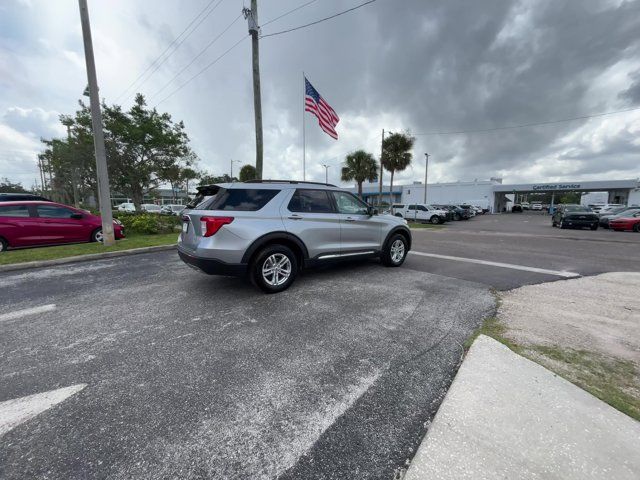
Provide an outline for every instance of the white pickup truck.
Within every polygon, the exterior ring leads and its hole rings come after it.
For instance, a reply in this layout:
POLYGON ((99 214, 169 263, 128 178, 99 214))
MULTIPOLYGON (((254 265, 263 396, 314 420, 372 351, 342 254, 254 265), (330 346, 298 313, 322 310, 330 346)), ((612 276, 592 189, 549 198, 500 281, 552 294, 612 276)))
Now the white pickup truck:
POLYGON ((429 205, 421 204, 410 204, 402 205, 396 204, 392 206, 392 213, 396 216, 402 217, 410 221, 429 222, 433 224, 437 224, 444 223, 447 219, 447 212, 429 205))

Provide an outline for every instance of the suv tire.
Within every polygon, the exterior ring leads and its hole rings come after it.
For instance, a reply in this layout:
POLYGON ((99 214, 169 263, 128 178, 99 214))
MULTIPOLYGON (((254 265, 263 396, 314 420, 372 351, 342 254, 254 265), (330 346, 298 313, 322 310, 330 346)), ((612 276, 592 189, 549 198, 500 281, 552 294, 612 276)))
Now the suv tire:
POLYGON ((408 251, 407 240, 402 234, 395 234, 388 241, 382 253, 381 258, 383 265, 390 267, 398 267, 403 264, 408 251))
POLYGON ((8 247, 8 243, 7 242, 4 238, 0 237, 0 253, 6 251, 8 247))
POLYGON ((90 239, 91 242, 97 242, 101 243, 103 240, 102 228, 96 228, 92 233, 90 239))
POLYGON ((266 293, 277 293, 286 290, 292 284, 296 277, 298 272, 298 262, 295 254, 291 249, 283 245, 276 244, 267 246, 258 253, 251 264, 250 269, 250 278, 253 284, 266 293))
POLYGON ((436 225, 440 224, 441 222, 440 216, 434 215, 430 218, 430 223, 436 225))

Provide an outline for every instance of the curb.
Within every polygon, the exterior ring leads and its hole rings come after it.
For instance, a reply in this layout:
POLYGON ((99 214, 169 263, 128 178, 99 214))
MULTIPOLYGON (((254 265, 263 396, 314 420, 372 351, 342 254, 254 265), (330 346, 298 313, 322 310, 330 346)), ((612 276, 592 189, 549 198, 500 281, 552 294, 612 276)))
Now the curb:
POLYGON ((36 268, 40 268, 81 262, 104 259, 125 256, 162 251, 172 250, 176 248, 175 244, 170 245, 164 245, 149 247, 144 247, 126 250, 75 256, 58 259, 50 260, 27 262, 0 266, 0 273, 5 272, 36 268))

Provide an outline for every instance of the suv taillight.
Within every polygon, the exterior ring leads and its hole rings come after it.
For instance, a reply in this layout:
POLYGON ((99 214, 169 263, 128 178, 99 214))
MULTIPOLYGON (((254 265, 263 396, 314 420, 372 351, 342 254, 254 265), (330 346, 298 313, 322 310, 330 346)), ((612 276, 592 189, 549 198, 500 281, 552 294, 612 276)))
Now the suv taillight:
POLYGON ((200 218, 201 231, 203 237, 208 237, 212 236, 217 233, 222 226, 230 223, 235 219, 232 217, 214 217, 206 216, 200 218))

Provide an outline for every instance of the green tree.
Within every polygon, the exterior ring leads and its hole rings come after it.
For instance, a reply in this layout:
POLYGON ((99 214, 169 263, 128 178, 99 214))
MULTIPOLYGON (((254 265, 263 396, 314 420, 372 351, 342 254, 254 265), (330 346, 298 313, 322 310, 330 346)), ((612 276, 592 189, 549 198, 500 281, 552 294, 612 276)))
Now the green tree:
POLYGON ((253 180, 257 178, 257 171, 256 169, 253 165, 247 164, 240 169, 239 176, 239 180, 242 182, 253 180))
POLYGON ((373 182, 377 180, 378 176, 378 167, 373 155, 363 150, 358 150, 346 156, 344 165, 341 170, 341 180, 346 182, 351 181, 356 181, 358 188, 358 195, 362 199, 362 182, 367 181, 373 182))
POLYGON ((181 178, 184 185, 185 192, 189 195, 189 185, 192 180, 196 180, 200 178, 199 172, 193 168, 189 167, 185 167, 182 172, 181 178))
POLYGON ((564 204, 580 204, 581 198, 581 193, 579 192, 567 192, 569 193, 564 193, 561 197, 559 203, 564 204))
POLYGON ((52 178, 48 185, 43 186, 43 190, 49 190, 52 198, 66 203, 85 202, 91 194, 97 199, 97 185, 90 111, 84 103, 79 101, 80 108, 73 116, 67 115, 60 115, 60 122, 67 127, 67 134, 64 138, 48 139, 41 139, 45 147, 44 151, 38 156, 40 164, 44 171, 45 184, 48 176, 52 178))
POLYGON ((28 193, 28 191, 23 187, 21 183, 15 183, 11 182, 8 178, 4 177, 5 178, 0 178, 0 193, 28 193))
POLYGON ((200 181, 199 181, 198 185, 208 185, 224 183, 230 183, 239 180, 235 177, 231 178, 228 174, 224 174, 220 176, 216 176, 205 172, 203 172, 200 177, 200 181))
POLYGON ((411 163, 412 159, 412 155, 411 151, 416 139, 408 134, 398 133, 393 133, 384 139, 383 145, 381 162, 383 167, 390 172, 390 199, 392 199, 393 183, 394 175, 396 171, 404 171, 411 163))
MULTIPOLYGON (((152 194, 154 189, 164 182, 170 183, 174 190, 183 184, 185 169, 189 168, 189 180, 193 180, 195 171, 190 168, 198 159, 189 147, 189 140, 182 122, 175 123, 168 113, 159 113, 155 108, 149 109, 142 94, 138 94, 131 109, 123 111, 119 105, 108 106, 103 104, 103 117, 107 158, 111 188, 132 199, 138 210, 145 194, 152 194)), ((52 178, 49 187, 52 198, 68 203, 75 198, 85 199, 91 194, 97 200, 97 179, 90 108, 80 99, 80 107, 73 116, 62 115, 59 121, 68 128, 66 138, 42 139, 45 149, 38 157, 45 173, 52 178)))
POLYGON ((140 209, 144 194, 158 187, 162 180, 163 172, 175 172, 174 166, 190 155, 189 140, 182 122, 174 123, 169 113, 159 113, 155 108, 149 109, 142 94, 137 94, 133 105, 129 111, 123 111, 119 105, 110 106, 103 105, 105 129, 105 136, 110 177, 113 185, 123 193, 131 197, 136 209, 140 209))
MULTIPOLYGON (((156 176, 162 181, 169 183, 172 191, 172 200, 175 204, 176 199, 175 194, 185 185, 185 176, 191 176, 191 171, 196 175, 198 174, 191 168, 198 160, 197 156, 191 152, 186 157, 176 160, 165 162, 161 162, 156 176)), ((188 193, 188 184, 187 186, 187 195, 188 193)))

